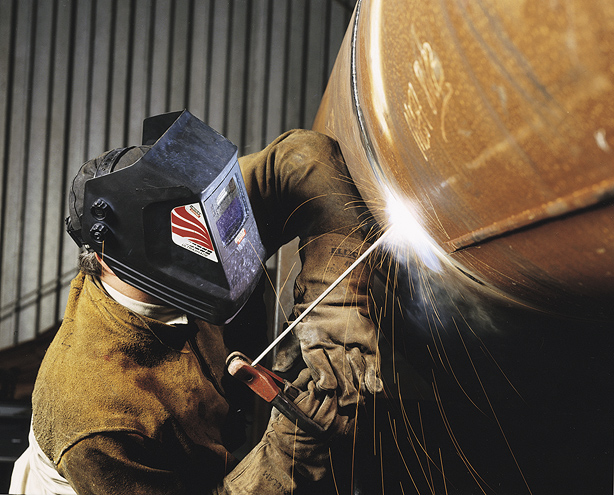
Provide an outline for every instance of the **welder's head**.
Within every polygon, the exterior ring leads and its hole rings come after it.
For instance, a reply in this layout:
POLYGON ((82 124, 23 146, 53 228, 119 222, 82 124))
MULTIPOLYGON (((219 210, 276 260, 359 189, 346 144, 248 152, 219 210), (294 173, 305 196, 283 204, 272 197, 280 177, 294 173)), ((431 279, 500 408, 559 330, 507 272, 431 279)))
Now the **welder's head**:
POLYGON ((66 220, 67 231, 79 246, 97 253, 121 280, 161 300, 194 316, 219 325, 233 317, 252 292, 262 272, 262 262, 265 255, 237 160, 237 148, 229 141, 185 110, 153 144, 115 149, 84 163, 73 181, 69 196, 69 216, 66 220))
MULTIPOLYGON (((90 250, 90 245, 85 243, 81 235, 81 220, 83 216, 85 187, 87 181, 111 173, 118 171, 135 163, 149 150, 151 146, 135 146, 133 147, 119 148, 106 152, 100 156, 90 160, 83 164, 73 180, 69 193, 69 215, 66 219, 67 230, 78 245, 90 250)), ((104 217, 108 205, 103 200, 98 203, 98 210, 93 214, 97 217, 104 217)), ((105 232, 99 232, 98 236, 103 237, 105 232)))

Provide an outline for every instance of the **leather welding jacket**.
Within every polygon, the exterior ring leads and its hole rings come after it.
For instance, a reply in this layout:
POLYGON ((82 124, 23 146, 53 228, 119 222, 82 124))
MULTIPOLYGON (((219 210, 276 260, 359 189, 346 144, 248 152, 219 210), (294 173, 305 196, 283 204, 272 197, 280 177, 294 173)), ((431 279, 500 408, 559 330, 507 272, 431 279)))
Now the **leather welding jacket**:
MULTIPOLYGON (((80 274, 73 280, 63 323, 46 354, 38 375, 33 395, 33 432, 42 450, 78 493, 186 494, 203 493, 229 493, 224 487, 223 478, 234 476, 233 469, 237 462, 224 444, 223 431, 228 419, 229 405, 222 380, 227 352, 224 327, 197 322, 198 329, 173 327, 134 313, 113 300, 92 277, 80 274)), ((311 131, 289 131, 262 151, 239 159, 241 167, 263 242, 269 255, 295 236, 306 237, 333 231, 357 237, 358 211, 344 206, 359 194, 347 180, 348 174, 335 141, 311 131)))

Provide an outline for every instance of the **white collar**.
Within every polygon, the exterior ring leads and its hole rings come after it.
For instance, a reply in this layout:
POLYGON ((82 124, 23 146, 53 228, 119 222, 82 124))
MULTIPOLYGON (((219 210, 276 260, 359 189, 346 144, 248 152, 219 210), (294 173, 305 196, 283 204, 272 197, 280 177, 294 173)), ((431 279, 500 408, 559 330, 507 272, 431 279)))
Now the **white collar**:
POLYGON ((169 325, 180 324, 188 324, 188 318, 186 314, 179 310, 169 306, 147 303, 133 299, 121 293, 101 280, 103 286, 111 298, 128 309, 140 315, 148 317, 169 325))

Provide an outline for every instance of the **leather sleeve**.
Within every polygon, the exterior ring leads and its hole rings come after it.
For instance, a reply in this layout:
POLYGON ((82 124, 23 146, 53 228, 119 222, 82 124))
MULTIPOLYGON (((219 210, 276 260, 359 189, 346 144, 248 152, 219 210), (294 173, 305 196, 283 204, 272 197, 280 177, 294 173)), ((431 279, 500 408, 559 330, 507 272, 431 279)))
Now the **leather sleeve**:
MULTIPOLYGON (((220 460, 213 457, 207 461, 207 455, 195 455, 193 459, 189 459, 154 441, 133 433, 119 432, 93 435, 80 441, 64 454, 58 467, 58 472, 67 479, 79 495, 109 495, 122 493, 136 495, 173 495, 218 494, 216 486, 224 476, 224 466, 220 464, 220 460)), ((230 472, 234 464, 225 467, 230 472)))
POLYGON ((79 495, 114 495, 118 494, 147 495, 282 495, 293 493, 311 493, 312 482, 293 472, 293 460, 273 447, 266 436, 240 463, 224 466, 224 472, 220 473, 219 466, 213 465, 201 458, 197 461, 188 461, 185 456, 178 456, 161 445, 135 434, 128 433, 104 434, 91 435, 76 444, 63 456, 57 471, 67 479, 79 495))
POLYGON ((313 131, 303 130, 292 130, 281 135, 262 151, 242 157, 239 161, 259 230, 268 255, 272 254, 280 247, 296 237, 316 236, 332 232, 363 239, 364 235, 360 224, 368 218, 367 211, 351 179, 337 143, 327 136, 313 131))

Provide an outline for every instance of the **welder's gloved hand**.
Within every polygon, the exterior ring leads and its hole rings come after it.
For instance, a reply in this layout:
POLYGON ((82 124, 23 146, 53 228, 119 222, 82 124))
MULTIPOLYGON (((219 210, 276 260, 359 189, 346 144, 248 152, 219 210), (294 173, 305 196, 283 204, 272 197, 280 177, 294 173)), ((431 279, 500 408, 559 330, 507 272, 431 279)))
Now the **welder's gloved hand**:
POLYGON ((300 389, 307 389, 294 401, 306 415, 324 428, 325 432, 321 438, 314 438, 304 432, 293 422, 280 413, 274 410, 267 430, 264 437, 281 452, 290 458, 294 458, 294 470, 311 481, 317 481, 323 478, 330 468, 329 453, 329 445, 331 440, 340 436, 346 436, 352 431, 353 417, 354 409, 349 408, 346 413, 339 410, 337 398, 334 393, 327 393, 317 389, 309 371, 305 369, 300 374, 298 378, 293 384, 300 389))
POLYGON ((340 414, 336 396, 317 390, 308 370, 303 370, 293 385, 306 390, 298 396, 295 402, 306 415, 318 423, 326 430, 322 438, 314 438, 305 433, 281 413, 273 413, 262 439, 224 480, 223 486, 218 489, 218 494, 258 494, 265 493, 271 495, 291 493, 304 481, 317 482, 324 478, 330 470, 329 445, 341 436, 347 436, 352 430, 354 418, 348 415, 340 414))
MULTIPOLYGON (((374 394, 383 389, 379 374, 379 354, 377 348, 377 328, 369 316, 368 293, 371 271, 367 263, 361 263, 297 325, 294 331, 299 341, 303 358, 310 370, 318 388, 324 391, 338 390, 340 408, 360 401, 365 389, 374 394)), ((328 234, 303 240, 300 249, 302 269, 296 280, 294 313, 295 317, 303 311, 347 269, 368 246, 362 240, 337 234, 328 234)), ((292 353, 284 349, 279 354, 275 368, 281 371, 291 366, 289 359, 292 353)))

